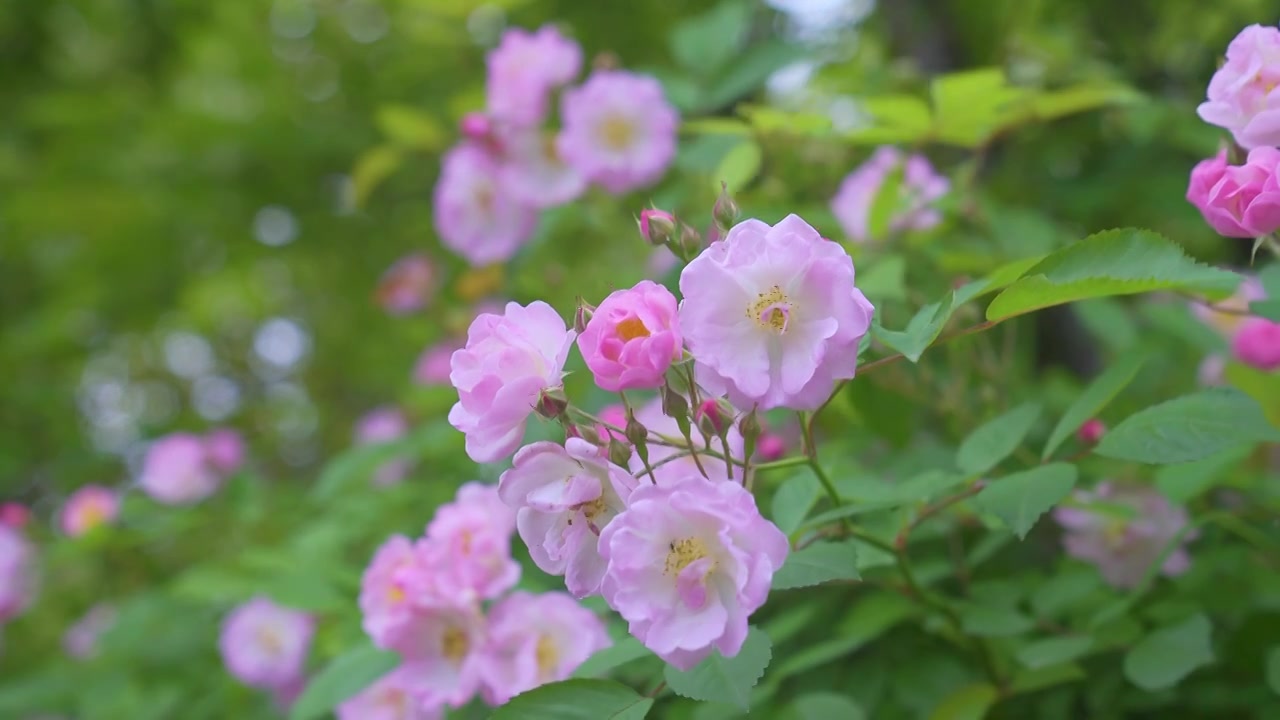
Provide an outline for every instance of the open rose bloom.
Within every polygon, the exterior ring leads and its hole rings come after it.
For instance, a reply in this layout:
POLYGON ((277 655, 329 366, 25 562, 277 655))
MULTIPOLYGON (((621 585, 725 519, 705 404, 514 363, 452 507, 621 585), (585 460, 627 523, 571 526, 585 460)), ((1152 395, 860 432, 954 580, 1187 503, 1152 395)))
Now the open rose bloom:
POLYGON ((870 224, 872 211, 884 185, 894 171, 901 170, 902 175, 887 229, 891 231, 912 230, 927 230, 941 223, 941 213, 932 205, 950 191, 950 180, 937 174, 924 155, 914 154, 906 157, 896 148, 886 146, 880 148, 862 165, 846 176, 831 203, 831 209, 848 238, 858 242, 872 241, 870 224))
POLYGON ((314 630, 314 621, 308 614, 278 605, 265 597, 257 597, 235 608, 224 621, 218 645, 228 672, 248 686, 268 690, 275 690, 292 686, 303 676, 314 630))
POLYGON ((59 523, 63 532, 72 537, 78 537, 100 526, 112 523, 119 513, 120 499, 116 491, 98 485, 88 485, 79 489, 68 498, 60 514, 59 523))
POLYGON ((595 652, 611 645, 603 623, 569 596, 559 593, 532 594, 517 591, 496 605, 490 611, 488 633, 481 669, 487 702, 498 706, 520 693, 546 683, 567 679, 576 668, 595 652))
POLYGON ((195 503, 211 495, 220 487, 224 478, 211 461, 205 439, 189 433, 175 433, 154 441, 145 458, 139 482, 140 487, 154 499, 162 503, 178 505, 195 503))
POLYGON ((1252 25, 1243 29, 1229 45, 1226 52, 1226 61, 1213 76, 1208 87, 1207 100, 1199 106, 1198 113, 1204 121, 1229 130, 1238 144, 1245 149, 1280 145, 1280 27, 1252 25))
MULTIPOLYGON (((1184 509, 1174 505, 1152 488, 1121 485, 1108 482, 1099 485, 1092 491, 1078 491, 1073 495, 1078 506, 1062 506, 1054 510, 1054 517, 1064 529, 1063 544, 1068 554, 1096 565, 1107 582, 1119 588, 1131 588, 1137 586, 1168 543, 1187 525, 1188 517, 1184 509), (1103 507, 1089 507, 1094 502, 1108 503, 1129 509, 1131 516, 1103 507)), ((1159 570, 1166 576, 1175 576, 1189 569, 1191 559, 1185 547, 1179 546, 1165 561, 1159 570)), ((1186 541, 1196 536, 1193 531, 1187 535, 1186 541)))

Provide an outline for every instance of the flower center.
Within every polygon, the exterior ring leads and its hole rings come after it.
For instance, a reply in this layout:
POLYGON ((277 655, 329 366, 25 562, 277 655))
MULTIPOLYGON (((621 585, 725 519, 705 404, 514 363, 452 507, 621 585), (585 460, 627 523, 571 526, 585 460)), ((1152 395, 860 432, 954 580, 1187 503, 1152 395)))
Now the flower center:
POLYGON ((272 655, 278 655, 283 649, 283 641, 276 629, 268 626, 258 628, 256 634, 256 638, 262 648, 268 653, 272 655))
POLYGON ((746 314, 751 318, 761 327, 777 334, 785 333, 789 325, 791 313, 795 306, 776 284, 769 291, 759 294, 757 298, 748 308, 746 314))
POLYGON ((588 521, 592 521, 606 509, 605 503, 603 495, 587 503, 583 503, 579 508, 588 521))
POLYGON ((399 714, 403 714, 407 707, 407 695, 402 689, 393 687, 383 689, 379 696, 377 704, 387 709, 394 710, 399 714))
POLYGON ((85 506, 82 512, 82 522, 86 531, 94 528, 102 524, 105 520, 107 515, 106 510, 103 506, 97 503, 92 503, 85 506))
POLYGON ((1108 546, 1115 550, 1122 547, 1125 543, 1127 527, 1127 523, 1120 520, 1114 520, 1107 523, 1103 531, 1103 535, 1108 546))
POLYGON ((553 639, 548 635, 544 634, 539 637, 535 650, 535 655, 537 666, 542 677, 551 677, 558 665, 559 655, 558 650, 553 639))
POLYGON ((469 644, 466 633, 461 629, 455 626, 450 626, 444 630, 441 643, 443 656, 455 665, 459 664, 468 652, 469 644))
POLYGON ((636 317, 630 317, 617 324, 616 329, 617 337, 625 342, 638 338, 649 337, 650 333, 642 321, 636 317))
POLYGON ((703 542, 699 538, 691 537, 672 542, 669 546, 670 550, 665 562, 664 572, 669 575, 677 575, 687 566, 697 560, 707 556, 708 552, 703 542))
POLYGON ((598 127, 599 138, 606 149, 619 152, 627 150, 633 143, 635 129, 632 123, 627 117, 615 114, 607 117, 598 127))
POLYGON ((474 189, 473 199, 478 210, 482 213, 492 213, 494 208, 495 196, 494 188, 486 183, 478 186, 474 189))

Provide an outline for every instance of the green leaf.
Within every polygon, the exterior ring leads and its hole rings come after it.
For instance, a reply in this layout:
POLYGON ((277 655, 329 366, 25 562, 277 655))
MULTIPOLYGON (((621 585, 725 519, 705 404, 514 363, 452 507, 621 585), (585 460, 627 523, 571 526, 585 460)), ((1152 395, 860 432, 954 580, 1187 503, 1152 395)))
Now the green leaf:
POLYGON ((1175 685, 1196 669, 1213 662, 1214 656, 1211 645, 1211 624, 1204 614, 1195 614, 1182 622, 1162 628, 1149 634, 1126 654, 1123 663, 1124 674, 1135 686, 1148 691, 1161 690, 1175 685))
POLYGON ((327 464, 311 491, 312 499, 323 500, 330 498, 356 482, 368 479, 377 468, 387 461, 396 458, 415 460, 421 457, 444 452, 461 440, 462 436, 442 419, 422 426, 401 439, 385 443, 355 446, 341 453, 327 464))
POLYGON ((1198 460, 1241 445, 1280 441, 1280 432, 1268 422, 1257 402, 1238 390, 1227 388, 1213 388, 1177 398, 1145 409, 1130 416, 1106 434, 1095 449, 1096 453, 1105 457, 1151 464, 1167 464, 1198 460))
POLYGON ((778 488, 772 499, 772 519, 782 532, 789 534, 797 530, 816 502, 820 490, 818 482, 808 470, 791 477, 778 488))
POLYGON ((491 714, 489 720, 640 720, 645 717, 655 701, 651 698, 643 697, 627 686, 608 680, 572 679, 564 681, 545 684, 517 696, 491 714))
POLYGON ((782 567, 774 574, 772 587, 775 591, 816 585, 835 580, 859 580, 860 576, 857 567, 857 550, 852 541, 839 542, 816 542, 801 550, 790 553, 782 567))
POLYGON ((1032 669, 1037 669, 1071 661, 1083 656, 1093 648, 1095 642, 1091 636, 1065 636, 1045 639, 1031 643, 1018 650, 1016 657, 1021 664, 1032 669))
POLYGON ((1270 299, 1266 300, 1254 301, 1249 304, 1249 311, 1251 314, 1265 318, 1274 322, 1280 322, 1280 299, 1270 299))
POLYGON ((737 54, 746 40, 752 17, 752 5, 741 0, 727 0, 700 15, 684 20, 673 29, 669 39, 672 55, 680 66, 694 75, 708 76, 713 73, 737 54))
POLYGON ((957 690, 944 699, 929 715, 929 720, 981 720, 998 698, 998 690, 990 684, 980 683, 966 686, 957 690))
POLYGON ((817 692, 804 695, 796 699, 793 705, 799 720, 863 720, 866 716, 865 712, 861 706, 850 697, 831 692, 817 692))
POLYGON ((1234 273, 1200 264, 1186 255, 1180 247, 1153 231, 1127 228, 1097 233, 1050 255, 1026 271, 1022 277, 998 295, 987 308, 986 316, 989 321, 997 321, 1047 307, 1092 298, 1167 290, 1195 292, 1216 299, 1228 296, 1240 282, 1240 277, 1234 273))
POLYGON ((311 678, 303 692, 289 710, 289 720, 308 720, 326 715, 339 704, 363 690, 375 681, 399 665, 400 659, 397 654, 376 648, 367 643, 337 657, 311 678))
POLYGON ((1041 407, 1034 403, 1028 403, 1017 407, 985 423, 973 431, 961 444, 957 454, 956 462, 958 469, 969 476, 980 476, 993 468, 1015 451, 1029 432, 1039 416, 1041 407))
POLYGON ((831 116, 827 113, 811 112, 793 112, 761 105, 744 105, 738 105, 737 112, 745 118, 756 131, 767 134, 776 133, 793 135, 822 137, 830 134, 832 130, 831 116))
POLYGON ((1263 409, 1264 414, 1273 427, 1280 427, 1280 374, 1263 371, 1235 361, 1227 363, 1223 371, 1223 376, 1229 384, 1239 389, 1254 399, 1263 409))
POLYGON ((713 176, 713 192, 721 190, 721 182, 726 184, 730 192, 739 192, 757 176, 761 165, 762 153, 760 145, 754 139, 747 139, 733 147, 722 159, 713 176))
POLYGON ((1213 487, 1226 476, 1228 471, 1245 460, 1251 452, 1251 446, 1241 446, 1195 461, 1161 467, 1155 472, 1155 485, 1159 491, 1176 504, 1184 504, 1213 487))
POLYGON ((730 106, 735 101, 761 87, 774 72, 807 56, 810 52, 805 46, 787 43, 776 39, 771 39, 753 45, 722 70, 718 79, 711 83, 710 89, 700 95, 698 106, 710 110, 716 110, 730 106))
POLYGON ((1050 618, 1060 616, 1097 591, 1102 586, 1099 574, 1091 568, 1067 566, 1037 586, 1031 595, 1030 599, 1033 610, 1039 617, 1050 618))
POLYGON ((761 630, 752 626, 741 650, 734 658, 724 658, 717 650, 689 671, 682 671, 668 664, 663 672, 669 688, 678 695, 696 700, 734 704, 744 710, 749 708, 750 691, 761 678, 772 657, 772 646, 769 637, 761 630))
POLYGON ((876 326, 872 328, 875 339, 906 356, 912 363, 917 362, 922 354, 941 332, 954 310, 955 293, 951 292, 941 301, 929 304, 921 308, 911 320, 904 331, 892 331, 876 326))
POLYGON ((353 200, 356 207, 364 207, 369 197, 377 187, 400 167, 403 161, 403 152, 399 147, 384 144, 373 147, 361 154, 356 160, 351 175, 353 191, 353 200))
POLYGON ((377 112, 376 121, 379 128, 390 141, 397 145, 420 150, 434 150, 443 146, 448 135, 437 119, 417 108, 410 106, 393 104, 380 107, 377 112))
POLYGON ((1081 666, 1073 662, 1066 663, 1022 671, 1015 674, 1010 684, 1010 690, 1015 694, 1030 693, 1052 686, 1085 678, 1086 674, 1081 666))
POLYGON ((1039 517, 1070 493, 1077 479, 1077 468, 1073 465, 1062 463, 1052 463, 1025 471, 1009 475, 991 483, 974 498, 975 505, 999 517, 1023 540, 1039 517))
POLYGON ((959 613, 963 629, 966 633, 981 637, 1005 637, 1018 635, 1029 631, 1035 627, 1034 620, 1014 610, 989 604, 970 604, 964 606, 959 613))
POLYGON ((931 92, 934 108, 934 134, 939 141, 964 147, 978 147, 1004 126, 1017 120, 1020 111, 1015 102, 1028 96, 1033 91, 1008 85, 1002 68, 993 67, 960 71, 936 77, 931 84, 931 92))
POLYGON ((601 675, 617 667, 645 657, 653 657, 653 653, 632 635, 627 636, 608 647, 593 654, 574 671, 573 677, 580 678, 587 678, 601 675))
POLYGON ((925 102, 918 97, 903 94, 868 97, 859 103, 858 109, 872 119, 869 125, 848 130, 844 135, 848 141, 859 144, 876 145, 895 143, 914 143, 925 139, 931 131, 932 119, 929 108, 925 102))
POLYGON ((1091 82, 1064 88, 1060 90, 1039 93, 1030 103, 1031 113, 1037 119, 1044 121, 1110 105, 1125 105, 1143 101, 1144 96, 1131 88, 1108 82, 1091 82))
POLYGON ((831 639, 818 641, 786 655, 772 671, 771 678, 779 681, 797 674, 804 673, 846 656, 873 641, 901 622, 917 616, 921 611, 913 602, 895 593, 881 592, 869 595, 856 602, 853 609, 833 632, 831 639))
POLYGON ((1271 690, 1278 695, 1280 695, 1280 645, 1271 648, 1266 654, 1265 667, 1265 671, 1266 681, 1271 690))
POLYGON ((1076 399, 1068 408, 1051 433, 1042 453, 1042 460, 1048 459, 1059 446, 1088 420, 1095 417, 1117 394, 1131 382, 1146 361, 1146 356, 1141 354, 1130 354, 1123 357, 1110 368, 1095 379, 1076 399))
POLYGON ((903 166, 896 166, 886 173, 872 200, 868 213, 866 234, 869 241, 881 241, 889 237, 893 220, 898 214, 903 202, 903 192, 904 170, 903 166))

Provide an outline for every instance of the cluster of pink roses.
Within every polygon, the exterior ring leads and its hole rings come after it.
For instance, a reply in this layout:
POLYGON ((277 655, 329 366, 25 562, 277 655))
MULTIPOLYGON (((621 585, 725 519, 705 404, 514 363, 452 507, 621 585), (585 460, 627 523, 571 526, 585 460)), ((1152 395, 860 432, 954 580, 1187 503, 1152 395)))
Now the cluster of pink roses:
POLYGON ((279 707, 287 707, 304 687, 306 662, 315 628, 315 619, 308 614, 278 604, 260 595, 236 607, 224 618, 219 639, 219 649, 228 672, 247 686, 267 691, 273 694, 279 707))
MULTIPOLYGON (((1073 496, 1073 504, 1055 508, 1054 517, 1064 529, 1063 543, 1068 554, 1096 565, 1107 583, 1119 588, 1131 588, 1137 586, 1168 544, 1184 529, 1188 521, 1187 513, 1152 488, 1103 482, 1091 491, 1077 491, 1073 496), (1132 511, 1132 517, 1126 517, 1115 510, 1090 507, 1098 503, 1105 503, 1132 511)), ((1165 576, 1178 576, 1190 567, 1191 559, 1184 547, 1180 546, 1171 553, 1160 568, 1165 576)), ((1194 531, 1184 536, 1184 542, 1194 538, 1194 531)))
POLYGON ((244 460, 244 442, 239 434, 230 429, 219 429, 202 436, 189 433, 173 433, 156 440, 150 447, 144 460, 138 484, 152 498, 162 503, 176 505, 191 504, 204 499, 215 492, 227 478, 241 466, 244 460))
POLYGON ((339 707, 339 719, 368 718, 397 707, 410 717, 441 717, 446 706, 461 707, 478 694, 494 706, 534 686, 567 678, 589 655, 611 644, 600 620, 563 593, 532 594, 521 592, 507 594, 519 579, 520 567, 510 555, 510 541, 516 525, 516 515, 502 503, 495 488, 471 482, 460 488, 454 502, 441 506, 421 537, 415 540, 397 534, 380 547, 363 576, 360 598, 364 629, 377 646, 400 653, 403 665, 339 707))
POLYGON ((655 78, 619 70, 596 69, 580 86, 565 89, 560 97, 558 133, 545 129, 554 93, 575 81, 583 65, 581 48, 549 25, 532 33, 518 28, 507 31, 487 59, 486 112, 468 115, 462 122, 463 141, 445 155, 434 193, 434 224, 444 244, 476 266, 508 260, 533 234, 539 211, 573 201, 593 182, 611 193, 624 193, 659 181, 674 156, 678 117, 655 78))
POLYGON ((1229 165, 1227 150, 1196 165, 1190 176, 1187 199, 1196 206, 1215 231, 1226 237, 1259 238, 1280 230, 1280 146, 1280 27, 1253 25, 1244 29, 1228 46, 1225 63, 1214 75, 1208 87, 1208 100, 1198 107, 1199 116, 1208 123, 1228 129, 1238 146, 1249 152, 1244 165, 1229 165))
POLYGON ((936 172, 926 157, 917 153, 905 157, 901 151, 891 146, 884 146, 877 149, 865 163, 846 176, 831 203, 831 209, 847 237, 859 243, 872 241, 871 215, 873 207, 890 175, 899 170, 902 174, 886 230, 893 232, 912 230, 928 230, 938 225, 942 219, 941 213, 934 207, 934 203, 950 191, 950 181, 936 172))

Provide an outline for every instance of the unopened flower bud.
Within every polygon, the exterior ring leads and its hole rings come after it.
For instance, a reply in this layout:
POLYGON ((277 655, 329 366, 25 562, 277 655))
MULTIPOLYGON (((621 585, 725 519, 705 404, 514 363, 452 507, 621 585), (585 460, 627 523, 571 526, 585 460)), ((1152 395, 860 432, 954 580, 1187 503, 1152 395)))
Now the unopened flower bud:
POLYGON ((608 455, 610 462, 624 468, 628 467, 632 453, 631 446, 615 439, 611 439, 608 445, 608 455))
POLYGON ((771 433, 765 433, 758 440, 756 453, 760 461, 767 462, 778 460, 784 457, 786 452, 786 444, 782 437, 771 433))
POLYGON ((1083 424, 1077 431, 1077 438, 1083 444, 1092 446, 1097 444, 1101 440, 1107 429, 1104 423, 1097 419, 1090 419, 1083 424))
POLYGON ((722 434, 734 415, 734 409, 726 400, 709 399, 702 402, 696 410, 694 414, 700 430, 708 437, 722 434))
POLYGON ((536 409, 539 415, 545 418, 554 420, 563 416, 569 404, 563 388, 549 388, 542 391, 537 402, 536 409))
POLYGON ((459 126, 461 134, 469 139, 477 141, 485 141, 489 139, 493 130, 492 124, 488 116, 480 112, 469 112, 461 119, 459 126))
POLYGON ((648 432, 647 428, 639 422, 632 411, 628 411, 626 425, 624 429, 624 433, 627 441, 633 445, 638 446, 643 445, 646 440, 648 432))
POLYGON ((664 386, 661 396, 661 405, 663 414, 669 417, 676 418, 687 417, 689 406, 688 402, 683 395, 674 391, 668 386, 664 386))
POLYGON ((687 224, 682 223, 680 233, 680 243, 686 257, 694 257, 701 251, 703 244, 703 239, 700 233, 695 229, 687 224))
POLYGON ((741 214, 740 210, 730 195, 727 189, 727 184, 722 182, 722 191, 713 207, 712 216, 716 223, 721 229, 726 231, 736 223, 741 214))
POLYGON ((596 446, 602 446, 601 435, 594 428, 584 425, 569 425, 566 433, 572 436, 580 438, 596 446))
POLYGON ((646 209, 641 211, 638 223, 641 235, 649 244, 658 247, 667 245, 676 236, 676 222, 674 216, 665 211, 656 209, 646 209))
POLYGON ((750 444, 754 444, 761 435, 763 430, 758 418, 756 411, 753 410, 745 415, 739 422, 738 427, 745 441, 750 444))
POLYGON ((579 334, 583 333, 587 324, 590 319, 595 308, 586 303, 582 298, 578 298, 578 302, 574 316, 574 330, 579 334))

